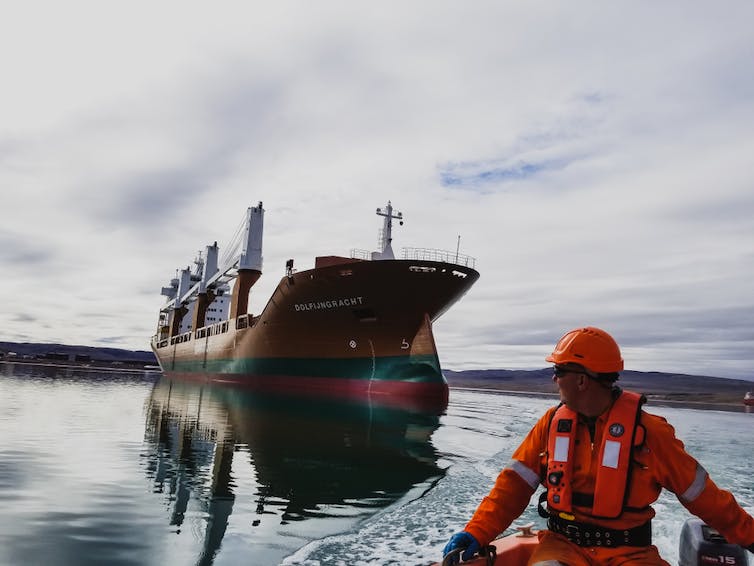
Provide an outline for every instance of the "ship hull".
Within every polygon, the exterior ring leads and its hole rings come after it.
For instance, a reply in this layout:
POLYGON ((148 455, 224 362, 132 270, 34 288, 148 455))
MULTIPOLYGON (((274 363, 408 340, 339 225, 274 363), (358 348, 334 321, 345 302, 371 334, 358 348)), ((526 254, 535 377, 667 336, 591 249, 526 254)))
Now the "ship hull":
POLYGON ((345 398, 424 399, 434 403, 447 403, 447 383, 442 373, 432 331, 432 323, 465 293, 480 276, 474 269, 442 262, 403 260, 366 261, 332 258, 329 265, 291 274, 281 280, 261 314, 257 316, 245 315, 186 334, 153 341, 152 345, 164 373, 171 377, 200 381, 230 382, 262 390, 345 398))

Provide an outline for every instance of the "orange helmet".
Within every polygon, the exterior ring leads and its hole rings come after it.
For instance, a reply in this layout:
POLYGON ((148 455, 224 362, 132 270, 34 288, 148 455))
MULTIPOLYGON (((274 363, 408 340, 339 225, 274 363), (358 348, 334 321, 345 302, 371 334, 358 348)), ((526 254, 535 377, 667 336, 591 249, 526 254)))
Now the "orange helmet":
POLYGON ((555 364, 564 364, 571 363, 578 364, 598 374, 607 373, 616 373, 623 370, 624 364, 619 347, 615 340, 605 331, 595 327, 583 327, 569 331, 559 340, 553 352, 544 359, 555 364))

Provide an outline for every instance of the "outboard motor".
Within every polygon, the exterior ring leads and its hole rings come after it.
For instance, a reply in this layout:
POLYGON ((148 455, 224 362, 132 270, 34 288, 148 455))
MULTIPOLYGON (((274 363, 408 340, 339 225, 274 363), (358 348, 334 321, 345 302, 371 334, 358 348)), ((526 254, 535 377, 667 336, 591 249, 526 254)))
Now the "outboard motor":
POLYGON ((684 523, 681 533, 679 545, 679 566, 729 565, 734 566, 748 566, 748 552, 741 546, 729 543, 722 535, 699 519, 691 518, 684 523))

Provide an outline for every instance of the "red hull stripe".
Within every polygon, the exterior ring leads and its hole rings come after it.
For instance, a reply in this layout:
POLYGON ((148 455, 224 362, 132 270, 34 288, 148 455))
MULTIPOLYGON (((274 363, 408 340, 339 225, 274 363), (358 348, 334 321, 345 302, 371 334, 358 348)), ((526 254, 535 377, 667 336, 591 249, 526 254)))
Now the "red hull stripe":
POLYGON ((238 386, 261 392, 288 394, 342 400, 370 401, 385 406, 399 407, 405 409, 444 411, 448 401, 448 387, 446 382, 423 382, 392 380, 372 380, 340 378, 333 378, 269 375, 219 374, 165 371, 167 378, 203 383, 220 383, 238 386))

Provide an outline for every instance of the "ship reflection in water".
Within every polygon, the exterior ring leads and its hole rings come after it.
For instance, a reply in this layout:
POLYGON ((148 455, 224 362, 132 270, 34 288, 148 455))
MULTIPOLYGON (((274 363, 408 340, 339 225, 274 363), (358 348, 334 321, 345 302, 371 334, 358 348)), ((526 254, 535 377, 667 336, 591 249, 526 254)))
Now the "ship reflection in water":
POLYGON ((225 550, 231 531, 244 541, 245 551, 254 551, 260 563, 272 563, 311 541, 349 529, 354 524, 417 488, 417 496, 442 476, 430 438, 439 425, 439 415, 445 407, 402 408, 265 395, 237 388, 195 384, 163 378, 157 382, 147 403, 146 466, 156 494, 161 494, 169 508, 169 522, 179 532, 189 524, 196 537, 203 538, 200 563, 211 563, 222 542, 225 550), (243 523, 235 526, 231 516, 235 508, 243 523))

